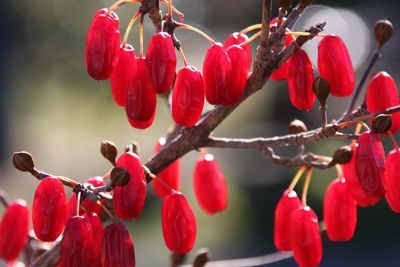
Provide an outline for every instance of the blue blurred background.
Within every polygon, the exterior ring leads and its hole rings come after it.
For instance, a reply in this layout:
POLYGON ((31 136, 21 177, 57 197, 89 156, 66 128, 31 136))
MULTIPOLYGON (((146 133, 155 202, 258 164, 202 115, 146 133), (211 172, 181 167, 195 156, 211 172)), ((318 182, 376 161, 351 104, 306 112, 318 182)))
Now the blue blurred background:
MULTIPOLYGON (((135 130, 129 126, 123 110, 115 105, 112 99, 109 82, 96 82, 87 75, 82 61, 87 29, 96 10, 111 5, 113 1, 95 0, 18 0, 6 1, 0 3, 0 187, 8 193, 11 199, 24 198, 31 204, 37 180, 12 168, 11 159, 12 152, 26 150, 34 155, 37 167, 45 171, 83 181, 92 176, 104 174, 110 166, 100 155, 99 148, 101 140, 113 140, 121 150, 129 141, 139 141, 143 161, 150 158, 156 142, 166 131, 172 120, 163 99, 158 99, 156 120, 150 128, 144 131, 135 130)), ((201 211, 193 196, 191 179, 194 162, 200 153, 191 152, 182 159, 182 190, 188 197, 195 211, 198 222, 198 236, 195 248, 210 247, 213 259, 248 257, 274 252, 273 239, 273 215, 275 206, 296 170, 282 168, 267 161, 256 151, 236 151, 210 149, 219 162, 228 182, 229 190, 229 207, 223 214, 208 216, 201 211)), ((398 12, 400 4, 396 1, 361 0, 345 1, 329 1, 321 0, 307 10, 295 28, 301 30, 317 22, 327 21, 326 33, 340 34, 348 46, 359 78, 375 46, 371 33, 375 20, 383 18, 391 19, 396 30, 400 22, 398 12)), ((384 199, 373 208, 359 208, 357 230, 353 240, 345 243, 324 242, 324 256, 321 266, 399 266, 400 235, 399 216, 389 209, 384 199)), ((303 120, 310 129, 321 125, 317 105, 309 112, 298 111, 289 104, 286 82, 271 82, 240 107, 215 131, 214 136, 239 137, 286 135, 289 121, 295 118, 303 120)), ((186 22, 207 32, 215 39, 222 41, 231 33, 260 22, 261 1, 175 0, 176 7, 185 13, 186 22)), ((134 240, 138 266, 167 266, 169 253, 163 243, 160 219, 161 202, 149 187, 144 213, 139 220, 128 222, 134 240)), ((193 33, 178 29, 176 33, 182 44, 189 63, 201 69, 208 42, 193 33)), ((397 30, 385 48, 383 56, 373 71, 386 70, 399 83, 400 35, 397 30)), ((321 207, 326 186, 337 174, 333 171, 314 171, 309 197, 310 205, 322 219, 321 207)), ((334 140, 306 145, 306 150, 328 155, 347 142, 334 140)), ((343 113, 348 101, 332 97, 329 101, 328 119, 336 118, 343 113)), ((138 4, 127 4, 117 11, 121 21, 121 33, 124 32, 130 18, 138 8, 138 4)), ((307 44, 305 48, 315 64, 317 40, 307 44)), ((138 52, 138 29, 137 24, 128 38, 138 52)), ((153 33, 152 24, 145 19, 145 43, 153 33)), ((271 266, 296 266, 292 258, 271 266)), ((281 155, 294 155, 295 149, 290 148, 278 150, 281 155)), ((386 152, 393 148, 388 140, 384 139, 386 152)))

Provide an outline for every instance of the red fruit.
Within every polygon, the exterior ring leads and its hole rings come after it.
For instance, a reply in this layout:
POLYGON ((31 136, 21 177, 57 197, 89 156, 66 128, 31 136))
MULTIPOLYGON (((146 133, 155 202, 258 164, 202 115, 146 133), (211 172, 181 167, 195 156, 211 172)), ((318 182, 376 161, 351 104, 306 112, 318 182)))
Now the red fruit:
MULTIPOLYGON (((393 79, 388 73, 384 72, 379 72, 373 76, 369 82, 367 89, 366 98, 367 109, 370 113, 382 111, 388 108, 395 106, 399 104, 399 97, 396 85, 393 79)), ((396 132, 400 127, 400 113, 397 112, 392 114, 392 125, 391 129, 390 129, 392 133, 396 132)))
MULTIPOLYGON (((153 180, 153 187, 155 194, 161 197, 165 197, 170 193, 172 189, 179 191, 180 187, 180 161, 176 160, 161 172, 157 176, 157 178, 153 180)), ((154 153, 158 153, 166 142, 165 138, 160 138, 154 150, 154 153)))
POLYGON ((291 242, 290 223, 290 219, 293 212, 298 209, 302 208, 301 202, 297 195, 295 191, 291 190, 286 190, 283 194, 277 205, 275 210, 274 221, 274 239, 275 247, 280 251, 288 251, 292 250, 291 242))
POLYGON ((102 262, 102 267, 135 267, 135 257, 134 246, 133 241, 129 233, 125 227, 122 223, 114 223, 107 226, 104 231, 102 254, 101 260, 102 262))
POLYGON ((243 93, 245 89, 248 77, 248 71, 249 67, 247 67, 246 63, 247 57, 246 53, 244 49, 237 45, 231 45, 226 51, 231 61, 232 67, 230 82, 230 92, 226 96, 224 101, 224 105, 231 105, 235 104, 239 102, 243 93))
POLYGON ((400 149, 395 149, 390 151, 386 159, 386 187, 387 185, 386 199, 388 203, 392 210, 398 213, 400 212, 400 179, 399 175, 400 161, 400 149))
POLYGON ((318 48, 318 68, 320 75, 323 79, 327 80, 330 86, 330 93, 335 96, 343 97, 351 95, 353 91, 355 83, 355 75, 350 56, 346 46, 340 37, 333 35, 325 36, 319 43, 318 48))
POLYGON ((121 219, 125 220, 139 217, 142 211, 144 204, 146 196, 146 180, 140 158, 135 154, 130 152, 126 152, 119 157, 117 161, 117 167, 122 167, 129 173, 130 177, 128 184, 123 186, 116 186, 113 190, 113 203, 115 214, 121 219))
POLYGON ((314 74, 312 64, 305 51, 300 49, 292 55, 292 56, 289 62, 288 86, 289 92, 290 102, 297 108, 303 110, 308 110, 312 108, 314 104, 315 99, 315 95, 312 89, 314 80, 314 74))
MULTIPOLYGON (((94 213, 98 214, 102 209, 101 206, 88 199, 83 199, 82 203, 82 207, 85 211, 90 213, 94 213)), ((94 176, 96 177, 89 178, 86 182, 94 187, 98 187, 106 185, 102 177, 98 176, 94 176)))
POLYGON ((101 267, 101 252, 98 248, 98 244, 96 244, 96 240, 95 235, 98 233, 95 233, 90 222, 82 216, 74 216, 68 220, 61 243, 60 256, 60 260, 61 266, 66 267, 73 267, 88 266, 101 267))
POLYGON ((353 237, 357 222, 357 208, 356 201, 352 197, 347 185, 346 179, 342 177, 343 178, 338 178, 332 181, 325 194, 323 210, 324 214, 324 221, 326 225, 328 238, 332 241, 349 241, 353 237))
POLYGON ((381 142, 377 134, 370 132, 365 132, 360 135, 359 140, 359 146, 356 153, 355 157, 356 165, 355 169, 361 186, 367 194, 376 198, 380 198, 385 195, 386 189, 384 184, 385 174, 385 156, 383 147, 381 142))
POLYGON ((318 221, 317 217, 313 210, 308 206, 303 207, 303 208, 293 211, 290 223, 291 243, 295 261, 302 267, 311 267, 318 266, 322 259, 322 245, 318 221))
POLYGON ((194 192, 197 200, 199 204, 203 211, 209 214, 213 214, 225 210, 227 206, 227 191, 225 178, 217 162, 211 154, 207 154, 202 156, 196 161, 194 171, 194 192))
POLYGON ((121 107, 125 107, 126 97, 126 93, 128 88, 133 87, 136 79, 136 61, 134 49, 130 44, 124 43, 120 45, 118 62, 111 76, 111 83, 112 93, 115 103, 121 107))
MULTIPOLYGON (((235 32, 229 36, 228 37, 225 41, 223 45, 224 48, 227 49, 231 46, 234 45, 239 45, 244 42, 248 40, 248 38, 246 34, 237 32, 235 32)), ((247 44, 241 47, 246 52, 247 58, 247 72, 250 70, 252 61, 251 49, 250 44, 247 44)))
POLYGON ((356 171, 355 166, 356 165, 355 156, 357 152, 358 145, 352 145, 353 155, 351 160, 349 163, 342 165, 342 167, 347 186, 351 194, 353 199, 358 203, 356 204, 362 207, 367 207, 376 204, 379 200, 379 198, 376 198, 365 193, 363 189, 360 184, 356 171))
POLYGON ((141 129, 147 128, 151 125, 155 115, 156 107, 156 95, 155 90, 145 63, 145 58, 137 58, 137 67, 136 80, 133 86, 127 89, 126 102, 126 113, 129 121, 133 127, 141 129))
POLYGON ((16 260, 19 254, 24 247, 28 239, 29 227, 29 210, 25 201, 21 199, 19 199, 9 204, 1 220, 0 225, 0 258, 6 261, 12 261, 16 260))
POLYGON ((92 249, 96 250, 97 255, 101 255, 102 253, 102 241, 104 229, 101 221, 97 214, 93 213, 87 213, 83 216, 91 226, 92 227, 94 243, 94 248, 92 249))
POLYGON ((171 194, 164 198, 162 206, 162 226, 164 241, 169 250, 178 253, 187 253, 192 250, 195 242, 197 228, 195 216, 192 209, 185 196, 181 192, 173 191, 171 194))
POLYGON ((64 187, 61 181, 54 177, 49 176, 41 181, 35 192, 33 203, 32 214, 33 228, 36 235, 40 240, 48 242, 55 241, 62 231, 66 221, 66 211, 67 205, 64 187))
POLYGON ((191 66, 186 66, 179 71, 177 75, 174 87, 172 94, 172 116, 175 122, 181 125, 189 127, 195 125, 201 117, 202 110, 204 105, 204 92, 203 79, 200 72, 195 68, 191 66))
POLYGON ((105 80, 110 77, 118 59, 118 52, 120 39, 119 26, 119 19, 116 13, 107 9, 98 10, 89 28, 86 42, 85 55, 85 64, 89 75, 96 80, 105 80))
MULTIPOLYGON (((288 78, 289 70, 289 63, 290 59, 284 63, 276 70, 271 74, 270 78, 273 80, 285 80, 288 78)), ((286 35, 284 42, 284 47, 286 47, 296 40, 294 36, 292 35, 286 35)))
POLYGON ((155 91, 158 93, 165 93, 169 91, 172 85, 172 82, 174 78, 176 69, 176 59, 175 48, 170 35, 165 32, 158 32, 153 35, 150 40, 147 51, 146 56, 146 64, 148 68, 149 73, 154 85, 155 91))

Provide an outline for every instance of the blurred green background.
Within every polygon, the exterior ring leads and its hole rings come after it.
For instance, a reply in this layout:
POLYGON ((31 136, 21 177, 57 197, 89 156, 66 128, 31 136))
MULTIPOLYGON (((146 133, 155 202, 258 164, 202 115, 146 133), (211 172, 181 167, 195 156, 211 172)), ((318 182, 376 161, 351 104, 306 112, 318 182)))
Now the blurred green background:
MULTIPOLYGON (((82 61, 87 29, 96 10, 112 5, 112 1, 96 0, 11 0, 0 3, 0 187, 8 193, 11 199, 23 198, 31 203, 37 182, 32 176, 14 170, 11 163, 12 151, 26 150, 34 155, 37 169, 83 181, 92 176, 104 174, 110 167, 107 161, 100 156, 99 148, 101 140, 112 140, 122 150, 127 143, 134 140, 139 142, 143 161, 151 157, 156 142, 166 131, 172 120, 163 99, 158 99, 156 120, 149 129, 142 131, 131 128, 126 120, 124 111, 113 103, 109 81, 97 82, 88 77, 82 61)), ((191 178, 195 159, 200 155, 195 151, 182 158, 182 190, 188 197, 195 211, 198 222, 198 234, 195 250, 204 247, 210 248, 213 259, 248 257, 274 252, 273 239, 273 214, 275 205, 296 170, 283 168, 266 161, 258 152, 221 149, 210 149, 219 162, 228 182, 229 190, 229 206, 224 213, 213 216, 204 215, 193 197, 191 178)), ((374 47, 371 31, 375 20, 389 18, 396 28, 400 23, 398 15, 399 3, 395 1, 321 1, 306 11, 295 28, 301 30, 317 22, 328 21, 326 32, 340 35, 348 46, 359 78, 374 47)), ((321 266, 399 266, 400 232, 398 215, 392 212, 383 199, 377 206, 365 209, 359 208, 358 226, 353 241, 345 243, 324 242, 324 256, 321 266)), ((317 105, 309 112, 298 111, 289 104, 286 82, 271 82, 235 111, 215 132, 214 136, 241 137, 272 136, 286 134, 289 121, 295 118, 303 120, 310 129, 321 125, 317 105)), ((216 0, 175 0, 176 7, 185 13, 185 22, 206 31, 209 35, 222 42, 230 33, 260 21, 262 1, 216 0)), ((139 220, 128 222, 134 241, 138 266, 167 266, 169 253, 163 243, 160 219, 161 202, 149 187, 144 213, 139 220)), ((178 29, 176 33, 182 44, 189 63, 200 69, 209 43, 193 33, 178 29)), ((400 35, 397 30, 385 48, 383 56, 374 71, 387 70, 398 83, 400 55, 398 51, 400 35)), ((323 196, 327 185, 336 175, 333 170, 324 172, 314 171, 309 198, 310 206, 315 209, 320 219, 323 196)), ((331 140, 305 146, 306 150, 328 155, 345 142, 331 140)), ((329 119, 336 118, 343 113, 349 100, 334 98, 329 100, 329 119)), ((127 4, 117 11, 121 21, 121 33, 124 32, 130 18, 138 8, 138 4, 127 4)), ((137 24, 128 38, 138 52, 138 29, 137 24)), ((305 46, 315 63, 317 40, 305 46)), ((153 32, 152 24, 145 18, 145 44, 153 32)), ((296 266, 293 260, 289 259, 272 266, 296 266)), ((294 155, 295 149, 278 149, 280 155, 294 155)), ((391 149, 390 143, 384 138, 386 152, 391 149)), ((253 53, 257 44, 253 44, 253 53)))

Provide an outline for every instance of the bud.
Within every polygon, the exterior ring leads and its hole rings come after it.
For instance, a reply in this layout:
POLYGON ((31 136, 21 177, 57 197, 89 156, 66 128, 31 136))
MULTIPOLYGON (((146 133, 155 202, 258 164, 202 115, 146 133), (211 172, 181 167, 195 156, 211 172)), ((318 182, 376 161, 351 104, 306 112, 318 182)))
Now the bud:
POLYGON ((109 141, 102 141, 100 150, 103 157, 110 161, 113 166, 117 165, 115 160, 118 152, 117 149, 116 145, 113 142, 109 141))
POLYGON ((308 131, 307 130, 307 128, 305 124, 300 120, 296 119, 292 121, 291 121, 289 125, 289 132, 292 134, 296 134, 304 132, 308 131))
POLYGON ((290 0, 278 0, 278 4, 280 8, 281 7, 284 10, 288 10, 292 5, 292 1, 290 0))
POLYGON ((15 152, 13 155, 12 161, 15 168, 21 171, 28 172, 34 172, 34 163, 32 155, 30 153, 23 151, 19 152, 15 152))
POLYGON ((349 162, 352 158, 353 155, 353 151, 351 147, 349 146, 342 146, 335 151, 331 162, 327 165, 328 168, 333 166, 336 164, 345 164, 349 162))
POLYGON ((130 177, 129 173, 127 172, 125 168, 121 167, 114 167, 111 172, 110 174, 111 182, 111 187, 122 186, 128 184, 130 177))
POLYGON ((210 260, 210 253, 208 249, 207 248, 203 248, 198 251, 193 264, 193 267, 204 267, 206 263, 210 260))
POLYGON ((299 4, 300 8, 304 8, 303 9, 313 3, 313 0, 300 0, 299 4))
POLYGON ((135 155, 139 155, 139 146, 137 142, 134 141, 130 143, 125 147, 125 152, 131 152, 137 154, 135 155))
POLYGON ((392 126, 392 116, 389 114, 381 114, 377 116, 376 116, 374 120, 372 122, 372 127, 371 127, 373 132, 379 134, 377 133, 382 133, 386 132, 390 130, 392 126))
POLYGON ((378 46, 381 47, 390 39, 393 33, 393 27, 392 23, 388 20, 379 20, 375 23, 374 32, 375 38, 378 43, 378 46))
POLYGON ((316 78, 313 84, 313 91, 319 100, 322 106, 324 106, 326 105, 326 101, 330 93, 330 88, 329 84, 326 80, 319 76, 319 77, 316 78))

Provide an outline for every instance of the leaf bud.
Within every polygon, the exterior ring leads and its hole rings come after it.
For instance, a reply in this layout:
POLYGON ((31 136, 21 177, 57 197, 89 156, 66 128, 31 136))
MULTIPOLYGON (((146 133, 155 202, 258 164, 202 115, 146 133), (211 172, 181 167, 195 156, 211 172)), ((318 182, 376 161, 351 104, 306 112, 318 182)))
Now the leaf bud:
POLYGON ((378 42, 378 46, 381 47, 390 39, 393 33, 393 27, 392 23, 388 20, 378 20, 375 24, 374 29, 374 33, 376 41, 378 42))
POLYGON ((296 134, 308 131, 306 125, 300 120, 296 119, 292 121, 291 121, 289 125, 289 130, 291 134, 296 134))
POLYGON ((390 130, 392 126, 392 116, 389 114, 379 114, 381 115, 376 116, 374 120, 372 121, 372 125, 371 127, 373 132, 379 134, 377 133, 382 133, 386 132, 390 130))
POLYGON ((122 186, 128 184, 130 177, 129 173, 122 167, 114 167, 111 172, 110 174, 111 182, 111 187, 122 186))
POLYGON ((313 84, 313 91, 319 100, 322 106, 326 105, 326 101, 329 96, 330 92, 330 88, 329 84, 326 80, 319 76, 319 77, 316 78, 313 84))
POLYGON ((23 151, 19 152, 15 152, 13 155, 12 161, 15 168, 21 171, 26 172, 34 172, 34 163, 32 155, 30 153, 23 151))
POLYGON ((116 157, 118 153, 116 145, 113 142, 109 141, 105 140, 107 141, 102 141, 100 150, 103 157, 110 161, 113 166, 117 165, 116 164, 116 157))

